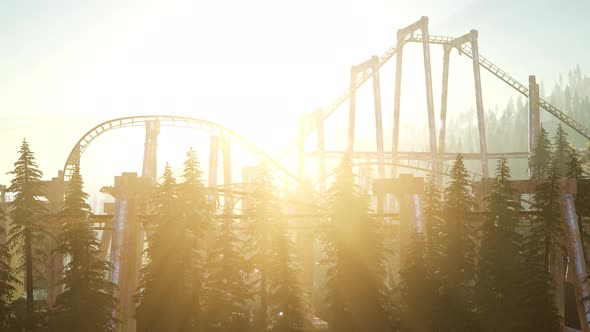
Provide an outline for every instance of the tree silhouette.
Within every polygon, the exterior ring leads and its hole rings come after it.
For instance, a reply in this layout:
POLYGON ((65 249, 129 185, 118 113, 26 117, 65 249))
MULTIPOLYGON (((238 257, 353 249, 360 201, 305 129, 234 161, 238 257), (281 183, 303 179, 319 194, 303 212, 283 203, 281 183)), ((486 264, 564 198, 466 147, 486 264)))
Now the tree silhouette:
POLYGON ((568 162, 570 159, 571 150, 569 144, 567 140, 567 134, 560 123, 557 128, 553 141, 553 145, 554 149, 552 158, 555 160, 558 173, 559 177, 563 177, 567 176, 568 170, 568 162))
POLYGON ((192 253, 192 243, 186 243, 191 239, 185 228, 181 230, 181 221, 182 212, 178 207, 177 185, 169 166, 167 164, 164 173, 154 195, 154 203, 155 215, 151 223, 153 230, 149 236, 146 254, 148 262, 142 269, 138 296, 139 304, 136 311, 139 331, 164 331, 168 330, 181 331, 192 331, 190 318, 191 304, 191 273, 190 266, 186 264, 186 255, 192 253))
POLYGON ((368 202, 356 183, 352 170, 352 163, 349 158, 345 158, 337 169, 335 181, 329 190, 329 224, 323 236, 323 241, 326 249, 325 254, 326 258, 325 263, 329 265, 327 288, 328 322, 332 331, 384 331, 389 329, 386 314, 383 307, 384 299, 384 253, 383 244, 377 224, 369 217, 368 202))
POLYGON ((549 258, 551 253, 558 254, 555 249, 561 231, 558 198, 559 190, 557 181, 558 177, 557 163, 552 162, 546 174, 546 181, 537 187, 536 193, 533 197, 533 209, 540 212, 531 221, 530 232, 525 240, 523 253, 524 259, 524 271, 523 276, 524 282, 522 287, 523 299, 526 312, 524 330, 535 331, 557 331, 560 325, 557 310, 553 300, 554 286, 552 276, 549 271, 549 258))
POLYGON ((464 331, 470 331, 474 330, 473 303, 473 290, 472 283, 474 279, 475 254, 476 246, 474 240, 475 234, 473 213, 475 202, 469 188, 469 176, 463 162, 463 156, 458 154, 450 173, 451 179, 444 191, 443 215, 444 225, 441 230, 441 241, 446 251, 442 259, 443 263, 441 274, 443 282, 441 289, 442 313, 443 319, 440 323, 443 330, 464 331))
POLYGON ((250 318, 248 303, 252 296, 252 292, 248 281, 249 273, 246 262, 245 249, 245 244, 238 231, 239 224, 231 215, 227 208, 220 217, 220 221, 215 230, 215 241, 208 257, 208 275, 206 283, 207 293, 205 304, 205 330, 215 332, 239 332, 248 330, 250 318))
POLYGON ((477 272, 475 292, 479 318, 484 331, 522 331, 522 319, 524 306, 521 302, 520 291, 522 269, 520 252, 522 237, 517 230, 520 220, 519 212, 521 209, 520 204, 515 201, 510 182, 510 171, 506 159, 502 158, 498 162, 495 178, 492 185, 491 194, 488 198, 488 212, 482 226, 482 237, 477 268, 477 272))
POLYGON ((272 184, 272 178, 264 165, 260 165, 257 169, 252 184, 251 198, 246 211, 247 217, 248 252, 250 256, 250 265, 256 273, 257 277, 256 283, 258 287, 257 295, 259 303, 255 311, 254 324, 255 330, 262 331, 268 329, 270 325, 269 317, 270 311, 270 301, 269 294, 271 267, 273 250, 272 245, 272 241, 274 225, 281 217, 280 207, 272 184))
POLYGON ((8 173, 14 176, 7 191, 16 194, 11 206, 10 215, 12 222, 8 240, 9 249, 16 249, 16 254, 20 259, 17 271, 25 273, 26 295, 26 331, 32 331, 35 327, 33 286, 35 273, 34 272, 35 262, 41 263, 46 255, 43 249, 44 241, 47 233, 42 224, 41 216, 45 211, 45 207, 42 201, 41 182, 42 173, 38 168, 34 155, 25 139, 19 151, 19 158, 14 164, 14 170, 8 173))
MULTIPOLYGON (((8 330, 14 325, 14 314, 10 305, 15 289, 14 285, 19 284, 19 281, 13 276, 10 264, 11 262, 11 257, 9 249, 6 243, 0 243, 0 330, 8 330)), ((0 225, 7 219, 3 208, 0 205, 0 225)), ((0 226, 0 238, 5 238, 6 230, 0 226)))
POLYGON ((208 199, 208 192, 202 178, 203 174, 196 151, 191 148, 186 154, 182 176, 183 181, 179 186, 178 190, 179 210, 182 214, 180 220, 182 224, 178 230, 180 238, 184 233, 183 239, 187 241, 181 259, 184 265, 189 267, 190 280, 187 281, 191 291, 190 314, 193 330, 202 330, 203 320, 202 313, 204 301, 204 285, 206 273, 207 240, 213 227, 212 217, 214 210, 208 199))
POLYGON ((533 149, 529 158, 529 163, 530 179, 537 180, 544 179, 547 173, 551 159, 551 143, 548 138, 548 133, 542 126, 538 134, 537 134, 535 143, 533 149))
POLYGON ((58 242, 57 251, 70 259, 65 267, 64 276, 60 283, 65 290, 57 297, 56 307, 50 320, 50 331, 84 331, 93 332, 116 331, 116 321, 113 316, 117 308, 117 300, 114 295, 115 285, 106 279, 111 269, 109 263, 99 259, 100 249, 100 244, 95 231, 91 229, 88 217, 90 208, 86 201, 89 195, 83 191, 83 180, 78 167, 76 167, 69 182, 63 209, 61 215, 63 219, 63 230, 58 236, 58 242))

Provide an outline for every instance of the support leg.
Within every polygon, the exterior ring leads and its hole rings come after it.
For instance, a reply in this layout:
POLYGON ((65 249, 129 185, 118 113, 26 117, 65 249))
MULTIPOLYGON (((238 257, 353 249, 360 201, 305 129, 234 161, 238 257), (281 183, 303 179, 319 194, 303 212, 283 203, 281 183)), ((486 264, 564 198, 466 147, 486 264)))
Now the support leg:
POLYGON ((483 104, 482 91, 481 78, 479 60, 478 42, 477 40, 478 34, 476 30, 471 30, 471 40, 473 65, 475 86, 476 103, 478 124, 480 149, 482 168, 482 181, 489 177, 487 149, 485 126, 485 117, 483 104))
POLYGON ((373 55, 372 60, 373 83, 374 95, 375 120, 376 136, 376 143, 378 158, 378 178, 382 180, 385 176, 384 146, 383 139, 382 116, 381 106, 380 85, 379 68, 378 66, 379 62, 379 58, 373 55))
POLYGON ((583 332, 590 331, 589 323, 590 321, 590 303, 588 299, 590 295, 590 287, 587 278, 587 271, 581 238, 578 225, 578 219, 572 194, 563 194, 561 197, 561 203, 563 224, 570 264, 573 275, 573 284, 575 289, 576 301, 578 305, 578 312, 582 329, 583 332))
POLYGON ((354 149, 355 131, 355 123, 356 101, 356 71, 353 66, 351 69, 350 91, 349 106, 349 119, 348 138, 347 153, 352 154, 354 149))
POLYGON ((397 39, 399 44, 396 56, 396 77, 395 86, 394 107, 394 111, 392 145, 392 155, 391 160, 392 164, 391 175, 392 178, 397 177, 397 168, 395 165, 398 161, 398 156, 397 156, 399 145, 400 119, 401 86, 402 82, 402 70, 403 48, 404 44, 403 43, 404 36, 402 30, 398 30, 397 39))
POLYGON ((437 170, 438 165, 437 158, 438 160, 437 152, 436 131, 434 109, 432 86, 432 82, 431 65, 429 44, 428 19, 427 17, 422 17, 422 27, 421 27, 423 38, 424 65, 425 69, 426 94, 428 117, 430 144, 432 167, 433 171, 437 170))
MULTIPOLYGON (((441 97, 441 126, 439 136, 439 143, 438 147, 439 151, 439 159, 438 170, 441 171, 443 170, 445 147, 446 133, 447 101, 448 93, 448 80, 450 61, 450 53, 452 48, 447 45, 444 45, 443 66, 442 96, 441 97)), ((439 186, 442 186, 442 176, 438 176, 437 182, 439 186)))

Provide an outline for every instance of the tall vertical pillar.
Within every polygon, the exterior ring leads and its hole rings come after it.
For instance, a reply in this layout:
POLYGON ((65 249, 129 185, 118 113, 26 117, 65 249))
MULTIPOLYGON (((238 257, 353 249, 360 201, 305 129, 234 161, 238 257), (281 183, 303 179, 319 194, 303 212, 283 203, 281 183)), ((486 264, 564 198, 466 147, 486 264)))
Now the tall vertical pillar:
POLYGON ((356 80, 357 72, 354 66, 351 69, 350 90, 349 95, 350 93, 349 102, 349 119, 348 138, 347 153, 351 155, 354 149, 355 133, 355 123, 356 101, 356 80))
POLYGON ((421 20, 421 26, 423 42, 424 63, 426 87, 426 94, 428 117, 430 144, 432 168, 435 172, 438 167, 438 163, 436 135, 436 131, 434 109, 432 85, 431 61, 430 56, 428 24, 428 18, 424 16, 421 20))
POLYGON ((113 222, 113 235, 111 247, 111 261, 113 268, 110 279, 118 286, 116 294, 119 300, 119 309, 118 313, 119 325, 118 332, 135 332, 136 326, 135 317, 135 304, 134 297, 138 288, 139 269, 141 262, 139 251, 141 240, 139 236, 141 230, 138 218, 139 211, 144 205, 146 198, 145 194, 152 185, 150 178, 138 178, 136 173, 123 173, 122 176, 115 177, 115 214, 113 222))
POLYGON ((226 190, 224 197, 224 208, 226 211, 233 210, 233 204, 232 193, 230 189, 232 182, 232 169, 231 148, 230 141, 225 137, 223 137, 221 147, 222 145, 223 167, 223 172, 224 186, 226 190))
POLYGON ((319 173, 320 182, 320 192, 325 193, 327 188, 326 181, 326 175, 325 152, 325 142, 324 123, 323 112, 320 108, 316 112, 316 118, 317 138, 318 160, 319 173))
MULTIPOLYGON (((450 53, 453 48, 449 45, 444 45, 443 64, 442 90, 441 101, 441 115, 440 113, 441 126, 439 136, 439 143, 438 147, 439 151, 439 159, 438 170, 442 171, 443 169, 446 135, 446 124, 447 108, 449 71, 450 61, 450 53)), ((437 182, 441 187, 443 176, 438 176, 437 182)))
POLYGON ((299 114, 298 140, 298 144, 297 165, 297 174, 299 178, 303 177, 304 170, 305 148, 305 130, 306 122, 307 118, 305 114, 299 114))
POLYGON ((384 151, 383 134, 382 115, 381 104, 380 87, 379 64, 379 57, 373 55, 371 59, 372 65, 371 65, 373 76, 373 87, 374 101, 375 117, 376 139, 376 144, 378 159, 378 178, 385 178, 385 168, 384 151))
POLYGON ((397 177, 397 168, 395 164, 399 161, 397 156, 399 145, 400 119, 401 95, 402 73, 403 45, 404 46, 404 30, 398 30, 397 37, 398 47, 396 55, 396 75, 395 84, 394 107, 393 125, 392 148, 392 153, 391 160, 392 164, 391 173, 391 178, 397 177))
MULTIPOLYGON (((209 164, 208 185, 211 189, 217 186, 218 168, 219 143, 219 136, 213 134, 210 138, 209 164)), ((209 197, 210 202, 216 202, 218 195, 212 192, 209 197)))
POLYGON ((157 181, 157 146, 158 136, 160 128, 158 120, 151 120, 146 122, 146 132, 144 148, 144 157, 142 171, 142 177, 145 177, 151 179, 154 185, 157 181))
POLYGON ((487 149, 485 126, 485 117, 483 104, 482 89, 480 68, 479 61, 478 38, 478 32, 475 30, 471 30, 470 43, 471 41, 473 66, 475 86, 476 105, 478 124, 480 149, 482 168, 482 179, 487 179, 489 175, 487 149))
POLYGON ((529 106, 528 129, 528 147, 529 155, 533 151, 535 144, 537 135, 540 129, 540 122, 539 91, 539 86, 536 82, 535 76, 531 75, 529 78, 529 98, 528 102, 529 106))
POLYGON ((561 207, 562 211, 563 227, 566 239, 567 249, 570 263, 569 265, 573 273, 573 283, 574 287, 578 312, 581 326, 583 332, 590 331, 589 323, 590 321, 590 302, 588 299, 590 296, 590 286, 587 279, 587 271, 580 232, 578 224, 578 219, 572 194, 561 194, 561 207))

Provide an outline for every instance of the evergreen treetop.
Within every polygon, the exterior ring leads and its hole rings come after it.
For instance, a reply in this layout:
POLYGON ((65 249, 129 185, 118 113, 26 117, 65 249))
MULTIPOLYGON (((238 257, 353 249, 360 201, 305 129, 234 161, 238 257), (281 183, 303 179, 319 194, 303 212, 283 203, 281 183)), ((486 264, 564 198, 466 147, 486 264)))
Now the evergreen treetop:
POLYGON ((116 330, 116 320, 113 316, 117 309, 117 299, 114 295, 116 285, 107 279, 111 270, 110 263, 100 259, 100 243, 95 232, 91 228, 87 217, 90 212, 90 208, 86 201, 88 195, 83 189, 83 180, 78 166, 76 167, 69 182, 63 209, 61 215, 63 219, 63 231, 58 236, 58 241, 57 251, 67 257, 69 261, 64 268, 64 276, 60 282, 65 290, 57 297, 56 307, 53 311, 49 324, 50 331, 65 331, 63 330, 98 332, 116 330))
POLYGON ((568 161, 570 158, 571 149, 567 140, 567 135, 562 126, 560 122, 557 127, 557 128, 553 142, 554 151, 553 154, 553 159, 555 160, 558 173, 559 177, 563 177, 567 176, 568 170, 568 161))
POLYGON ((14 176, 7 191, 16 194, 11 206, 10 215, 12 221, 7 244, 10 249, 15 249, 15 253, 19 258, 17 272, 25 272, 26 304, 26 329, 31 330, 35 328, 34 305, 33 293, 35 276, 41 276, 42 267, 45 262, 46 254, 44 248, 45 239, 47 233, 42 224, 41 215, 46 211, 45 206, 41 199, 44 195, 41 190, 41 179, 42 173, 38 168, 34 155, 27 143, 24 139, 19 152, 19 158, 14 164, 14 170, 8 173, 14 176))
POLYGON ((548 134, 542 125, 539 132, 536 136, 536 139, 533 150, 529 159, 529 164, 530 178, 534 180, 539 180, 544 179, 547 173, 551 159, 551 143, 548 138, 548 134))
POLYGON ((519 212, 521 208, 514 198, 514 191, 511 186, 510 179, 510 172, 506 158, 502 158, 498 162, 495 179, 492 184, 491 193, 488 199, 488 212, 482 226, 482 234, 481 247, 477 264, 475 294, 476 305, 480 321, 485 331, 517 331, 522 329, 522 319, 524 306, 521 302, 520 291, 522 269, 520 256, 522 237, 517 230, 520 220, 519 212))

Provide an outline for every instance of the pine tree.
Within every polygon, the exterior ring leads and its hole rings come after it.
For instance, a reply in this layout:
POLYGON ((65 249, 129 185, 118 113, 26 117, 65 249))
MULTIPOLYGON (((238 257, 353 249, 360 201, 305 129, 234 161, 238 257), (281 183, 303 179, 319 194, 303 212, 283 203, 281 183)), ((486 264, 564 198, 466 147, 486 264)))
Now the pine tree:
POLYGON ((553 298, 554 289, 552 277, 548 269, 550 251, 553 246, 559 225, 559 208, 557 198, 558 190, 556 181, 558 172, 556 163, 553 162, 546 175, 548 180, 537 187, 537 192, 534 196, 533 208, 541 212, 531 220, 530 232, 525 240, 523 254, 524 258, 523 285, 521 289, 525 310, 523 331, 558 331, 560 327, 559 319, 553 298))
POLYGON ((327 290, 328 322, 332 331, 346 332, 351 331, 385 331, 389 329, 386 314, 383 309, 384 293, 384 253, 383 244, 377 224, 368 216, 368 202, 366 197, 361 194, 352 171, 352 161, 346 157, 336 171, 336 179, 329 192, 329 225, 323 236, 326 260, 329 267, 328 274, 327 290))
POLYGON ((444 283, 441 287, 442 314, 443 319, 440 324, 441 330, 466 331, 472 331, 474 327, 472 285, 474 278, 475 251, 474 232, 474 218, 472 213, 475 205, 474 199, 469 189, 469 176, 463 162, 463 156, 459 154, 456 159, 450 174, 451 179, 444 191, 443 217, 444 223, 441 232, 441 241, 445 249, 441 274, 444 283))
POLYGON ((520 302, 521 264, 520 249, 522 237, 517 231, 520 219, 519 214, 521 207, 514 199, 514 193, 510 183, 510 171, 506 159, 502 158, 498 162, 495 179, 492 185, 491 194, 488 198, 488 212, 483 224, 481 246, 477 265, 476 292, 476 301, 480 322, 486 331, 523 331, 522 320, 524 305, 520 302))
POLYGON ((41 216, 45 211, 45 207, 41 199, 43 195, 41 188, 41 182, 42 172, 38 169, 33 152, 29 149, 29 145, 24 139, 19 152, 19 158, 14 164, 15 169, 7 174, 15 175, 7 191, 15 194, 10 213, 12 222, 7 243, 10 249, 16 249, 15 253, 20 259, 18 271, 25 272, 26 294, 26 331, 32 331, 36 325, 34 314, 34 301, 33 294, 35 273, 39 276, 38 271, 34 271, 35 266, 41 266, 44 257, 43 245, 47 233, 42 225, 41 216))
POLYGON ((529 163, 530 179, 537 180, 545 178, 550 163, 551 157, 551 143, 548 138, 548 133, 542 126, 538 134, 537 133, 535 144, 533 150, 529 159, 529 163))
POLYGON ((270 294, 272 306, 271 307, 271 324, 273 327, 272 331, 283 332, 287 332, 306 331, 308 328, 305 298, 305 293, 302 284, 302 273, 300 257, 296 256, 295 244, 289 236, 287 226, 287 221, 282 217, 275 222, 273 233, 272 244, 273 250, 271 263, 270 294))
POLYGON ((440 260, 445 251, 441 238, 443 225, 442 214, 442 203, 441 190, 436 183, 436 176, 429 174, 426 181, 424 197, 424 220, 426 225, 427 249, 427 258, 433 268, 436 273, 441 273, 442 265, 440 260))
POLYGON ((255 177, 252 184, 253 188, 251 195, 251 201, 246 212, 248 216, 248 249, 251 265, 258 275, 258 298, 259 304, 255 311, 254 324, 256 330, 263 331, 267 329, 270 325, 269 317, 271 305, 269 295, 271 267, 273 251, 272 244, 273 232, 277 229, 274 227, 281 216, 280 207, 278 204, 272 183, 272 178, 264 165, 260 165, 257 169, 255 177))
POLYGON ((400 271, 401 281, 400 285, 401 291, 402 317, 404 330, 413 331, 431 331, 436 330, 438 323, 442 318, 438 316, 440 303, 438 291, 441 285, 440 275, 441 269, 441 259, 444 253, 444 248, 441 244, 440 234, 442 225, 441 212, 442 206, 440 190, 436 183, 436 178, 433 174, 429 174, 425 185, 424 204, 424 221, 426 226, 425 235, 420 233, 412 233, 406 241, 408 242, 402 253, 405 264, 400 271))
POLYGON ((208 199, 208 191, 202 180, 203 173, 196 152, 192 148, 187 152, 182 176, 183 182, 179 185, 178 196, 180 205, 179 210, 182 211, 182 229, 185 229, 186 234, 190 234, 190 245, 187 241, 186 255, 182 259, 185 265, 190 267, 190 273, 191 279, 189 283, 192 298, 190 308, 192 308, 191 317, 193 329, 197 331, 202 329, 204 319, 202 316, 202 309, 204 302, 204 285, 206 273, 206 260, 207 252, 211 236, 210 236, 213 226, 213 218, 214 208, 210 203, 208 199))
POLYGON ((57 297, 54 315, 50 320, 50 331, 78 331, 99 332, 116 330, 116 321, 113 316, 117 306, 117 300, 114 295, 115 285, 106 278, 111 270, 109 263, 99 259, 100 251, 100 244, 95 231, 90 228, 88 217, 90 208, 86 201, 89 195, 83 191, 83 180, 78 167, 76 167, 69 182, 62 213, 63 221, 63 231, 58 237, 57 251, 68 258, 69 262, 66 264, 64 276, 60 283, 65 290, 57 297))
POLYGON ((402 311, 403 315, 402 319, 403 323, 404 331, 417 331, 424 332, 435 331, 441 318, 438 314, 440 312, 438 290, 440 286, 440 282, 435 271, 435 267, 429 259, 429 257, 425 249, 426 245, 423 234, 417 233, 413 233, 408 240, 409 243, 403 252, 405 264, 400 272, 401 278, 401 302, 403 306, 402 311))
MULTIPOLYGON (((14 324, 14 314, 10 306, 15 289, 14 285, 19 284, 19 281, 13 276, 10 264, 11 262, 11 255, 8 246, 4 243, 0 243, 0 330, 8 330, 14 324)), ((6 216, 2 207, 0 205, 0 225, 6 220, 6 216)), ((6 231, 1 225, 0 228, 0 238, 4 239, 6 231)))
POLYGON ((567 176, 568 170, 568 162, 570 158, 571 149, 567 140, 567 135, 562 126, 560 122, 557 127, 557 128, 553 142, 554 151, 552 157, 555 161, 559 177, 563 177, 567 176))
POLYGON ((176 181, 173 176, 170 168, 167 164, 161 181, 157 186, 153 204, 155 212, 154 218, 150 223, 153 230, 149 236, 146 254, 148 262, 142 269, 138 297, 139 304, 136 313, 139 331, 193 331, 191 324, 191 314, 192 306, 190 265, 186 261, 186 256, 192 254, 192 238, 190 232, 183 228, 182 217, 182 212, 179 207, 176 181))
POLYGON ((220 217, 220 222, 216 230, 217 235, 211 252, 208 256, 208 276, 206 282, 207 295, 205 303, 205 330, 213 332, 239 332, 248 330, 250 320, 248 302, 251 298, 250 284, 248 282, 249 273, 246 265, 245 248, 245 244, 237 230, 239 224, 231 215, 231 211, 227 209, 220 217))
POLYGON ((533 199, 532 208, 539 212, 537 219, 543 226, 543 236, 545 248, 544 250, 545 262, 545 267, 549 272, 549 258, 551 254, 555 253, 554 250, 559 250, 561 245, 560 243, 563 233, 561 225, 560 194, 559 179, 559 162, 555 159, 553 159, 546 174, 545 178, 537 187, 533 199))

